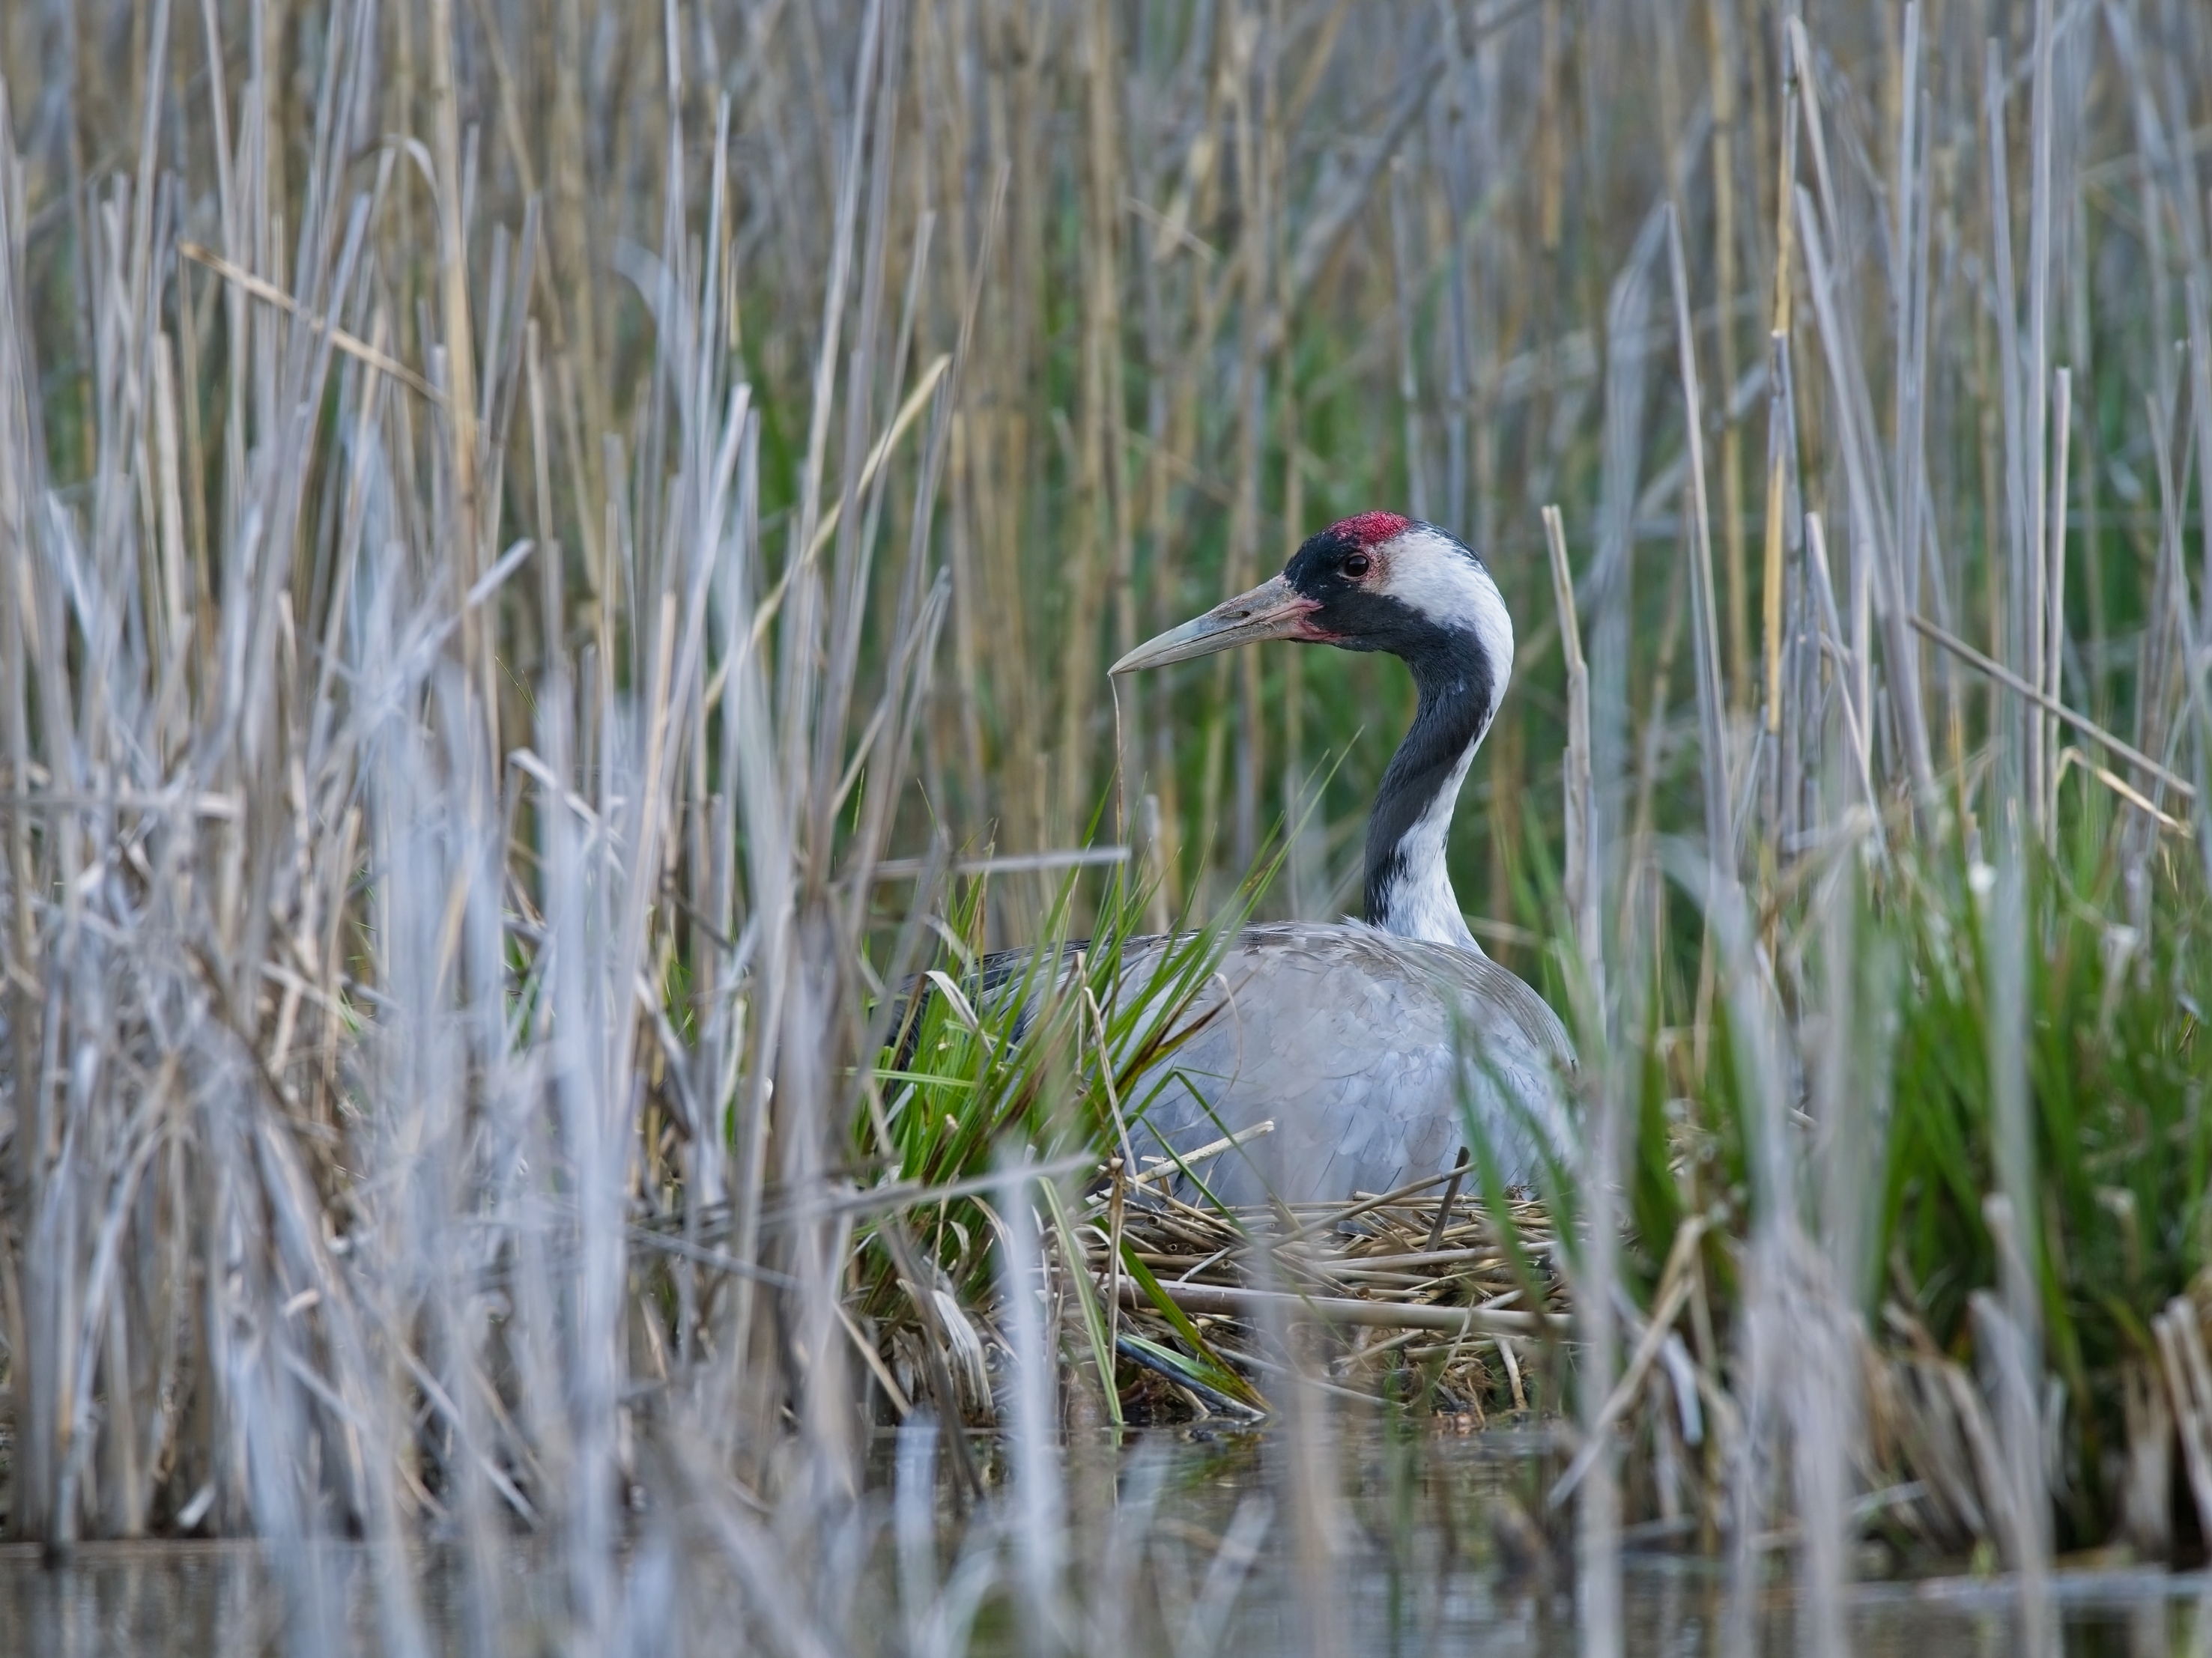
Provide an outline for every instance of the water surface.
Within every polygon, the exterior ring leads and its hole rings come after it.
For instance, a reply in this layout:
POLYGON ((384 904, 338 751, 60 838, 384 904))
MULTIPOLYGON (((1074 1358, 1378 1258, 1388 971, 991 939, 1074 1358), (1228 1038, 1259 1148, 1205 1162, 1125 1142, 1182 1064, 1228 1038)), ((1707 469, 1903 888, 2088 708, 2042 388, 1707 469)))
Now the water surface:
MULTIPOLYGON (((1338 1562, 1333 1572, 1304 1568, 1287 1439, 1262 1434, 1091 1436, 1066 1448, 1068 1626, 1093 1650, 1267 1655, 1313 1650, 1315 1632, 1357 1654, 1565 1655, 1577 1649, 1575 1606, 1555 1525, 1550 1541, 1500 1515, 1538 1514, 1556 1457, 1539 1436, 1352 1433, 1337 1444, 1338 1497, 1321 1510, 1338 1562)), ((0 1654, 33 1658, 279 1653, 315 1649, 286 1638, 304 1594, 337 1608, 362 1653, 378 1650, 378 1551, 347 1543, 272 1552, 249 1543, 167 1542, 85 1544, 66 1565, 49 1566, 31 1546, 0 1546, 0 1654)), ((1698 1658, 1729 1652, 1731 1621, 1761 1654, 1805 1650, 1784 1554, 1748 1607, 1731 1605, 1725 1569, 1693 1555, 1632 1546, 1624 1562, 1625 1651, 1639 1658, 1698 1658)), ((1856 1584, 1848 1606, 1848 1646, 1869 1658, 2007 1657, 2023 1648, 2008 1581, 1952 1576, 1856 1584)), ((2063 1653, 2155 1658, 2205 1652, 2212 1576, 2148 1570, 2058 1572, 2055 1585, 2063 1653)), ((701 1559, 674 1517, 646 1515, 624 1555, 624 1574, 641 1650, 736 1650, 730 1621, 712 1615, 715 1593, 687 1578, 701 1559)), ((830 1649, 913 1650, 891 1517, 897 1450, 888 1435, 870 1456, 872 1497, 861 1527, 860 1580, 850 1586, 830 1649)), ((516 1655, 562 1650, 566 1581, 546 1540, 516 1541, 501 1553, 501 1608, 478 1632, 516 1655)), ((1021 1531, 1011 1504, 988 1503, 964 1517, 939 1480, 932 1546, 937 1582, 967 1560, 1005 1587, 1018 1580, 1021 1531)), ((426 1548, 404 1563, 436 1643, 455 1654, 471 1650, 469 1606, 454 1551, 426 1548)), ((1017 1652, 1031 1644, 1011 1588, 986 1600, 969 1637, 971 1651, 1017 1652)), ((977 1442, 986 1473, 1003 1477, 999 1447, 977 1442)))

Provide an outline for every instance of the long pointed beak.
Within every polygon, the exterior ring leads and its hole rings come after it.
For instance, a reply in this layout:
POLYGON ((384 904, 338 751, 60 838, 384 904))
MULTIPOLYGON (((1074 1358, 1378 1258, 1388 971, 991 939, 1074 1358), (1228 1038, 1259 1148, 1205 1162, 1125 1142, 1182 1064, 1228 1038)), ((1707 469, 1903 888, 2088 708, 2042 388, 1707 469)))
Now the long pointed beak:
POLYGON ((1328 637, 1312 627, 1309 619, 1317 606, 1279 575, 1139 646, 1113 665, 1109 673, 1117 676, 1188 660, 1257 641, 1286 639, 1319 642, 1328 637))

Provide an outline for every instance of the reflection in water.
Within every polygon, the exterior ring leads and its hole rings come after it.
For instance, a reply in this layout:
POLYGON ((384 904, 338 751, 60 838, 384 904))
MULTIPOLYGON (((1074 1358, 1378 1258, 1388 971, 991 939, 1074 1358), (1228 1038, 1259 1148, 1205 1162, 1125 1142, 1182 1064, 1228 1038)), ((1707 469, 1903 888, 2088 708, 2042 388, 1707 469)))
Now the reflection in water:
MULTIPOLYGON (((1118 1449, 1102 1436, 1071 1444, 1066 1464, 1073 1510, 1068 1599, 1077 1644, 1095 1650, 1271 1654, 1310 1650, 1311 1584, 1300 1582, 1295 1527, 1274 1512, 1282 1440, 1244 1433, 1219 1438, 1140 1436, 1118 1449)), ((1554 1460, 1527 1436, 1407 1437, 1375 1432, 1343 1441, 1343 1496, 1324 1523, 1334 1541, 1333 1603, 1346 1648, 1360 1654, 1561 1655, 1576 1650, 1571 1586, 1556 1546, 1532 1521, 1554 1460)), ((373 1550, 342 1545, 271 1552, 238 1544, 154 1542, 84 1546, 68 1566, 48 1569, 32 1547, 0 1547, 0 1654, 30 1658, 322 1650, 287 1633, 316 1625, 310 1605, 337 1613, 363 1654, 379 1651, 377 1599, 404 1577, 452 1653, 467 1649, 456 1563, 435 1549, 410 1556, 393 1578, 373 1550)), ((1014 1653, 1030 1644, 1007 1587, 1017 1552, 1006 1511, 988 1504, 964 1523, 951 1514, 940 1485, 933 1524, 910 1483, 902 1528, 892 1500, 898 1458, 887 1438, 871 1461, 881 1484, 866 1534, 873 1540, 842 1643, 890 1654, 927 1649, 1014 1653), (967 1634, 941 1643, 915 1620, 917 1524, 921 1552, 948 1563, 1000 1558, 1004 1569, 967 1634)), ((2212 1631, 2197 1597, 2212 1590, 2207 1576, 2140 1570, 2059 1575, 2063 1652, 2115 1658, 2181 1658, 2212 1631)), ((1913 1658, 2017 1652, 2012 1609, 2002 1582, 1952 1579, 1862 1585, 1853 1599, 1850 1644, 1857 1654, 1913 1658)), ((1700 1558, 1632 1552, 1625 1570, 1626 1651, 1640 1658, 1696 1658, 1724 1653, 1727 1571, 1700 1558)), ((641 1651, 729 1650, 729 1624, 700 1615, 714 1592, 688 1582, 679 1521, 647 1515, 631 1557, 630 1632, 641 1651)), ((561 1649, 561 1575, 538 1545, 517 1544, 495 1627, 506 1653, 533 1655, 561 1649)), ((1758 1652, 1798 1651, 1785 1561, 1779 1555, 1750 1620, 1758 1652)))

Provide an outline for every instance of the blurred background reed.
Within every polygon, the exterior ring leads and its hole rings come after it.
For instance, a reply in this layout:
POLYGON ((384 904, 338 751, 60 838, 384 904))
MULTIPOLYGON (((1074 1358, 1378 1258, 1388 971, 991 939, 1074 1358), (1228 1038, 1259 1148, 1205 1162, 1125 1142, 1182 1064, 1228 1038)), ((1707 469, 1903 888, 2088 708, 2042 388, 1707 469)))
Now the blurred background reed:
MULTIPOLYGON (((975 1101, 911 1167, 917 1083, 884 1052, 900 980, 977 949, 1241 912, 1331 918, 1356 902, 1364 809, 1413 701, 1394 663, 1330 652, 1249 652, 1109 694, 1103 665, 1138 640, 1252 583, 1334 517, 1388 505, 1449 526, 1486 556, 1517 618, 1516 677, 1454 831, 1455 874, 1484 944, 1571 1011, 1583 1050, 1584 1157, 1546 1198, 1579 1329, 1538 1353, 1567 1481, 1511 1497, 1497 1559, 1574 1546, 1589 1649, 1617 1645, 1620 1540, 1726 1552, 1749 1587, 1782 1535, 1818 1639, 1838 1642, 1849 1576, 1978 1557, 2015 1569, 2033 1635, 2055 1552, 2193 1557, 2212 1530, 2206 1006, 2212 434, 2212 21, 2184 0, 1855 5, 1330 0, 19 0, 0 13, 0 1370, 8 1534, 44 1541, 202 1533, 270 1539, 293 1644, 319 1650, 350 1614, 314 1539, 445 1544, 465 1645, 511 1640, 501 1550, 538 1539, 563 1643, 692 1643, 729 1616, 779 1649, 957 1650, 1003 1605, 1032 1647, 1213 1640, 1267 1521, 1242 1508, 1182 1578, 1156 1565, 1143 1505, 1085 1518, 1049 1428, 1084 1370, 1085 1126, 1115 1068, 1077 1035, 1012 1077, 966 1049, 925 1096, 975 1101), (879 1547, 867 1424, 900 1418, 894 1590, 848 1593, 879 1547), (940 1573, 939 1487, 994 1495, 940 1573), (924 1430, 922 1405, 1014 1429, 1001 1455, 924 1430), (943 1190, 1009 1181, 949 1245, 943 1190), (1158 1627, 1129 1634, 1128 1584, 1159 1571, 1158 1627)), ((1308 1353, 1279 1386, 1286 1443, 1250 1471, 1304 1561, 1345 1563, 1330 1509, 1345 1372, 1308 1353)), ((445 1626, 413 1572, 368 1573, 376 1643, 425 1650, 445 1626)), ((1504 1339, 1471 1406, 1528 1404, 1504 1339)), ((1301 1579, 1316 1646, 1332 1638, 1327 1571, 1301 1579)))

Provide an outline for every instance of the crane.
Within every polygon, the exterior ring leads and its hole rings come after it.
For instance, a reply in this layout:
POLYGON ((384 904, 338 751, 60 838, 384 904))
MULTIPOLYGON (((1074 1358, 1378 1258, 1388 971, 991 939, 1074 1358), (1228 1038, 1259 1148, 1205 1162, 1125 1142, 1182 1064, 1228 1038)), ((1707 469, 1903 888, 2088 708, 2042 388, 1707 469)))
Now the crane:
MULTIPOLYGON (((1343 519, 1305 540, 1279 575, 1136 647, 1112 665, 1115 676, 1174 665, 1255 641, 1281 640, 1397 655, 1409 667, 1419 695, 1415 714, 1381 782, 1365 836, 1364 920, 1249 926, 1227 944, 1194 1035, 1137 1085, 1145 1106, 1138 1139, 1185 1154, 1228 1137, 1240 1142, 1199 1174, 1224 1203, 1331 1200, 1389 1191, 1451 1168, 1473 1113, 1507 1183, 1529 1184, 1545 1155, 1566 1149, 1564 1073, 1574 1066, 1574 1051, 1556 1014, 1532 988, 1484 953, 1460 910, 1446 866, 1446 843, 1460 789, 1508 684, 1515 648, 1511 619, 1492 577, 1474 550, 1437 526, 1379 510, 1343 519), (1247 1139, 1258 1123, 1272 1120, 1273 1133, 1247 1139)), ((1146 941, 1124 952, 1126 976, 1141 983, 1146 953, 1164 950, 1166 940, 1146 941)))
MULTIPOLYGON (((1180 663, 1249 643, 1275 639, 1391 653, 1408 665, 1419 695, 1414 719, 1384 774, 1367 827, 1364 920, 1249 925, 1227 941, 1206 987, 1180 1015, 1185 1035, 1128 1089, 1130 1151, 1186 1165, 1169 1183, 1188 1193, 1193 1175, 1224 1205, 1333 1201, 1390 1191, 1451 1169, 1473 1125, 1507 1184, 1528 1186, 1568 1144, 1563 1078, 1576 1060, 1560 1021, 1535 991, 1484 953, 1461 913, 1446 867, 1445 845, 1461 786, 1503 696, 1514 659, 1513 625, 1498 587, 1477 554, 1441 528, 1384 511, 1345 519, 1307 539, 1278 576, 1138 647, 1112 665, 1115 676, 1180 663), (1186 1160, 1212 1146, 1202 1169, 1186 1160)), ((1180 940, 1161 934, 1123 944, 1118 998, 1146 998, 1180 940)), ((979 963, 981 993, 1035 994, 1032 952, 1017 950, 979 963)))

